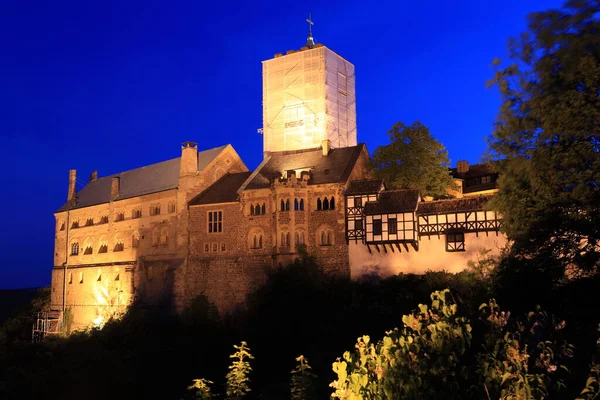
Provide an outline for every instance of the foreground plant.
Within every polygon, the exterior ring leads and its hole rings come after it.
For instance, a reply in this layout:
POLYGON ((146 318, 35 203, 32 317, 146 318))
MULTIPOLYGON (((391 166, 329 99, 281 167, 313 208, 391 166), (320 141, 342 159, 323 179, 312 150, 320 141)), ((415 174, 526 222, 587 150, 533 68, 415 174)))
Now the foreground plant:
POLYGON ((302 355, 295 359, 298 363, 294 369, 291 372, 290 396, 292 400, 304 400, 313 399, 315 396, 315 388, 314 383, 317 376, 312 371, 312 369, 308 363, 307 359, 302 355))
POLYGON ((226 377, 227 381, 226 386, 226 399, 231 400, 237 400, 242 398, 251 391, 251 390, 248 384, 250 380, 248 376, 252 370, 249 361, 254 358, 250 353, 250 349, 245 341, 242 341, 239 346, 234 345, 234 347, 237 351, 229 357, 236 360, 229 367, 229 372, 226 377))

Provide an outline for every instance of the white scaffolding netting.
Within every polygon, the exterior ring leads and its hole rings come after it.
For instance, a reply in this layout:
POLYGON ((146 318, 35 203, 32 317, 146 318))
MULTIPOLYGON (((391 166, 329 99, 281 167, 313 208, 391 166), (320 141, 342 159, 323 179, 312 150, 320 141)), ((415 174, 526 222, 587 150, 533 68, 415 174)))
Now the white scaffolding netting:
POLYGON ((329 139, 333 148, 344 147, 356 145, 356 119, 354 66, 324 46, 292 53, 263 62, 263 118, 264 152, 270 152, 305 149, 319 147, 324 139, 329 139))

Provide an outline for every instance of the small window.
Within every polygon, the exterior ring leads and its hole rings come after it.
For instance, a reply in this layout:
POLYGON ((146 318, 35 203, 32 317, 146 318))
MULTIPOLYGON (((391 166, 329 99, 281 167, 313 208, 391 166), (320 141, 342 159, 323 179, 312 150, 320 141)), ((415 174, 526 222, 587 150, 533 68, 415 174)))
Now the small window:
POLYGON ((298 199, 294 199, 294 210, 297 211, 299 210, 299 203, 298 199))
POLYGON ((85 226, 92 226, 94 224, 93 217, 89 217, 91 218, 87 218, 86 221, 85 226))
POLYGON ((83 254, 86 255, 91 255, 93 252, 92 246, 90 245, 88 245, 85 249, 83 254))
POLYGON ((151 206, 150 207, 150 214, 151 216, 160 215, 161 211, 160 204, 156 204, 151 206))
POLYGON ((328 246, 332 245, 332 239, 333 233, 329 230, 324 230, 320 232, 319 242, 320 246, 328 246))
POLYGON ((167 228, 163 228, 161 231, 160 240, 160 244, 164 246, 168 245, 168 230, 167 228))
POLYGON ((68 282, 70 284, 72 284, 73 280, 73 274, 71 273, 69 273, 69 277, 68 282))
POLYGON ((300 199, 299 204, 299 210, 303 211, 304 209, 304 200, 302 199, 300 199))
POLYGON ((210 252, 210 246, 207 242, 204 246, 204 252, 206 253, 210 252))
POLYGON ((226 250, 226 246, 225 243, 221 243, 221 252, 224 252, 226 250))
POLYGON ((305 241, 304 232, 296 232, 295 237, 295 244, 298 245, 304 245, 305 243, 305 241))
POLYGON ((132 219, 142 218, 142 210, 140 209, 133 209, 132 212, 132 219))
POLYGON ((354 220, 354 229, 362 231, 363 229, 363 220, 361 219, 356 219, 358 220, 354 220))
POLYGON ((122 241, 116 241, 115 244, 113 251, 115 252, 119 252, 124 250, 124 245, 122 241))
POLYGON ((168 213, 174 213, 176 210, 176 205, 175 201, 170 201, 168 204, 168 213))
POLYGON ((250 214, 251 216, 255 215, 255 209, 253 204, 251 204, 250 207, 250 214))
POLYGON ((290 201, 288 198, 285 203, 285 210, 288 211, 290 210, 290 201))
POLYGON ((212 251, 214 252, 218 252, 218 243, 213 243, 212 246, 212 251))
POLYGON ((266 214, 266 206, 264 202, 261 207, 261 214, 264 214, 262 215, 266 214))
POLYGON ((135 248, 139 248, 140 246, 140 237, 137 233, 133 235, 132 240, 132 247, 135 248))
POLYGON ((322 210, 322 203, 320 198, 318 198, 317 201, 317 210, 322 210))
POLYGON ((98 276, 97 281, 100 282, 102 281, 102 275, 100 271, 98 271, 98 276))
POLYGON ((329 203, 329 209, 334 210, 335 208, 335 198, 332 196, 329 203))
POLYGON ((391 234, 397 234, 397 219, 395 218, 389 218, 388 221, 388 233, 391 234))
POLYGON ((210 211, 212 212, 208 212, 208 232, 211 233, 218 233, 222 232, 222 211, 210 211))
POLYGON ((325 210, 329 210, 329 201, 326 197, 323 201, 322 206, 324 211, 325 210))
POLYGON ((98 253, 107 253, 108 249, 108 247, 106 243, 102 243, 104 244, 101 244, 99 248, 98 253))
POLYGON ((83 272, 80 272, 79 275, 79 283, 82 284, 83 284, 84 280, 84 276, 83 272))
POLYGON ((78 220, 74 220, 72 223, 71 229, 72 227, 72 229, 76 228, 79 228, 79 222, 78 220))
POLYGON ((62 222, 62 224, 60 226, 60 231, 64 231, 66 227, 64 222, 62 222))
POLYGON ((281 205, 280 209, 281 211, 285 211, 285 203, 283 199, 281 201, 281 205))
POLYGON ((75 242, 71 244, 71 255, 78 255, 79 253, 79 246, 78 242, 75 242))
POLYGON ((124 221, 125 217, 124 212, 120 211, 115 214, 115 222, 117 222, 124 221))
POLYGON ((362 197, 355 197, 354 200, 354 206, 357 207, 362 207, 362 197))
POLYGON ((108 215, 103 215, 102 217, 101 215, 100 222, 98 223, 103 224, 107 224, 108 222, 108 215))
POLYGON ((382 222, 379 218, 378 220, 373 220, 373 234, 376 235, 381 235, 382 233, 382 222))
POLYGON ((289 247, 290 245, 290 236, 289 232, 282 232, 281 235, 281 246, 284 247, 289 247))
POLYGON ((456 252, 465 251, 465 243, 464 232, 448 232, 446 235, 446 252, 456 252))
POLYGON ((117 272, 116 274, 115 281, 120 281, 120 274, 117 272))

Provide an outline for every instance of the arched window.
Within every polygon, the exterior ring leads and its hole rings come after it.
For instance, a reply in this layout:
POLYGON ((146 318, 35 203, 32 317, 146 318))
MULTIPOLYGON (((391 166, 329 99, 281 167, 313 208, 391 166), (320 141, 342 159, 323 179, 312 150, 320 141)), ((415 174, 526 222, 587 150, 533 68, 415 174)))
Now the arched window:
POLYGON ((317 201, 317 210, 322 210, 322 203, 320 198, 318 198, 317 201))
POLYGON ((286 233, 286 246, 290 246, 290 233, 288 233, 290 232, 286 233))
POLYGON ((287 199, 285 205, 286 212, 287 211, 291 210, 290 209, 290 201, 291 200, 287 199))
POLYGON ((331 210, 335 209, 335 200, 334 196, 332 196, 329 204, 329 207, 331 210))
POLYGON ((324 198, 323 203, 323 210, 328 210, 329 208, 329 200, 326 198, 324 198))
POLYGON ((299 210, 304 210, 304 203, 303 199, 300 199, 299 204, 299 210))
POLYGON ((77 242, 73 242, 71 245, 71 255, 78 255, 79 253, 79 243, 77 242))
POLYGON ((168 204, 168 212, 170 213, 174 213, 176 210, 176 205, 175 201, 170 201, 168 204))
POLYGON ((254 205, 251 204, 250 207, 250 215, 254 215, 255 213, 254 205))
POLYGON ((124 250, 124 244, 122 240, 123 239, 115 239, 115 243, 113 251, 115 252, 119 252, 124 250))
POLYGON ((281 201, 281 211, 285 211, 285 203, 283 199, 281 201))
POLYGON ((333 231, 327 227, 324 227, 324 228, 318 231, 318 236, 317 236, 319 243, 320 246, 329 246, 333 244, 333 231))
POLYGON ((299 203, 297 198, 295 198, 294 201, 294 210, 297 211, 299 210, 299 203))
POLYGON ((162 246, 168 245, 168 228, 165 227, 161 229, 160 241, 160 245, 164 245, 162 246))
POLYGON ((253 235, 253 243, 252 248, 258 248, 258 235, 254 234, 256 235, 253 235))
POLYGON ((321 232, 320 245, 326 245, 327 241, 327 239, 326 232, 324 231, 321 232))
POLYGON ((108 249, 106 242, 102 242, 99 247, 98 253, 107 253, 108 249))
POLYGON ((140 246, 140 237, 139 233, 135 232, 132 237, 132 247, 135 248, 139 248, 140 246))
POLYGON ((256 204, 255 209, 255 213, 256 215, 260 215, 262 214, 261 211, 260 204, 256 204))
POLYGON ((262 234, 259 234, 258 244, 258 248, 262 248, 263 244, 263 241, 262 234))
POLYGON ((304 232, 296 232, 295 235, 295 243, 297 246, 300 245, 304 245, 305 243, 304 236, 304 232))
POLYGON ((285 246, 286 245, 285 242, 286 236, 285 238, 285 233, 282 232, 281 235, 281 246, 285 246))
POLYGON ((266 207, 265 203, 263 203, 261 209, 261 214, 264 214, 262 215, 266 214, 266 207))

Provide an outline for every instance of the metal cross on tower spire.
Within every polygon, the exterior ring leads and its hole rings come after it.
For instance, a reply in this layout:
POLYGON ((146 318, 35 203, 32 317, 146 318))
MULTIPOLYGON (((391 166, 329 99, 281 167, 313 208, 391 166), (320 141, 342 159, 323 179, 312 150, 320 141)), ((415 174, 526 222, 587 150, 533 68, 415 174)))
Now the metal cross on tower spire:
POLYGON ((315 44, 314 39, 312 33, 312 25, 314 25, 314 23, 311 18, 311 14, 309 12, 307 20, 306 21, 308 24, 308 36, 306 45, 307 47, 312 49, 313 48, 315 44))

